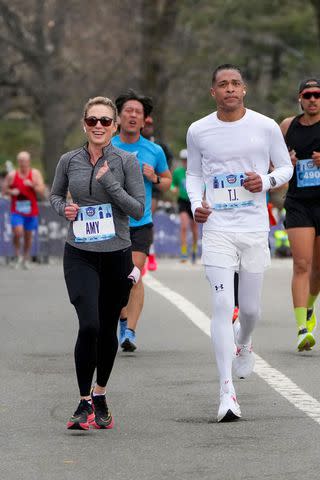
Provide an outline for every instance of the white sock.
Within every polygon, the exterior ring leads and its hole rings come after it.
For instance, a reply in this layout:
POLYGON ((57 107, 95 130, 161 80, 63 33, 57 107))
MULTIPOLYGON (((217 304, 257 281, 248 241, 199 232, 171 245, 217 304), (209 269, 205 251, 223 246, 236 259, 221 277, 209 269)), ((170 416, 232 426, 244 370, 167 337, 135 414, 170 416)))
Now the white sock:
POLYGON ((92 395, 93 396, 105 396, 106 395, 106 391, 105 389, 104 393, 95 393, 93 390, 92 395))

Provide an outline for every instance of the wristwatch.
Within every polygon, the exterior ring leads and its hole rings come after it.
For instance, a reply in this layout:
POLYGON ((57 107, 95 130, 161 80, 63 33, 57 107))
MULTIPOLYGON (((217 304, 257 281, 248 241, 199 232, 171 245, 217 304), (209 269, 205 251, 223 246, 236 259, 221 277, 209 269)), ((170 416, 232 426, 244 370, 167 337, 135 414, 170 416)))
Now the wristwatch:
POLYGON ((276 185, 276 179, 274 177, 270 176, 269 179, 271 188, 275 187, 276 185))
POLYGON ((161 177, 158 175, 157 174, 157 178, 156 182, 153 182, 153 184, 160 184, 161 182, 161 177))

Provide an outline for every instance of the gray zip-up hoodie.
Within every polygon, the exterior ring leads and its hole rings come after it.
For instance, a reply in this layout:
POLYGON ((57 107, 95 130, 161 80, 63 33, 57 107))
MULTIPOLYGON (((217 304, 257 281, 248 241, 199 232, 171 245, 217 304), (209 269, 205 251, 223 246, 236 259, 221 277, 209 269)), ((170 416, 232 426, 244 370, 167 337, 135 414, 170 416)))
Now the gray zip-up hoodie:
POLYGON ((116 236, 107 240, 94 242, 76 243, 71 221, 70 223, 66 242, 77 248, 90 251, 109 252, 125 249, 131 245, 128 221, 129 215, 137 220, 143 217, 145 205, 145 190, 143 178, 139 164, 135 156, 115 147, 111 143, 103 148, 103 154, 98 160, 94 167, 90 162, 90 155, 86 146, 62 155, 57 166, 50 196, 51 205, 59 215, 64 216, 64 210, 67 203, 66 198, 69 189, 73 202, 81 206, 97 205, 111 203, 116 236), (110 169, 97 181, 96 174, 106 160, 110 169))

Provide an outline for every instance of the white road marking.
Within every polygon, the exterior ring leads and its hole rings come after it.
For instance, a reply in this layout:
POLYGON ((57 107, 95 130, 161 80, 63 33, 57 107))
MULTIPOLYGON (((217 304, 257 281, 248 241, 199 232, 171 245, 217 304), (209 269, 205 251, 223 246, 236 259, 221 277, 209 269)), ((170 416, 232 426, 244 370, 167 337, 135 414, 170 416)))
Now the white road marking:
MULTIPOLYGON (((260 356, 255 353, 256 362, 254 372, 276 391, 297 408, 310 417, 320 425, 320 402, 302 390, 291 380, 285 375, 271 366, 264 360, 260 356)), ((202 331, 210 337, 210 318, 199 309, 194 304, 178 293, 173 291, 164 285, 148 273, 144 278, 144 284, 165 298, 185 314, 188 319, 202 331)))

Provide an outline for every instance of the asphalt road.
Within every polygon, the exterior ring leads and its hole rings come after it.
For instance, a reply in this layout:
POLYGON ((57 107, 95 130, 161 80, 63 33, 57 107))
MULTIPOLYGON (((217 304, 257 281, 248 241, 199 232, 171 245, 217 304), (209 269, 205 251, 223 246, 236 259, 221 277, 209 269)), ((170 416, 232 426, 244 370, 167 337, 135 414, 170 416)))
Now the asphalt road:
MULTIPOLYGON (((310 417, 310 409, 320 410, 320 339, 312 352, 299 354, 295 352, 296 334, 292 312, 290 290, 291 260, 274 260, 271 269, 266 273, 263 300, 263 319, 255 331, 254 350, 268 365, 265 381, 259 372, 244 380, 235 382, 243 417, 238 423, 216 424, 218 401, 218 380, 209 337, 193 323, 185 313, 155 289, 146 287, 146 301, 137 336, 138 350, 133 354, 118 353, 108 390, 108 401, 115 419, 115 428, 111 431, 70 432, 66 430, 65 424, 78 402, 73 360, 73 350, 77 327, 76 315, 68 301, 60 264, 34 267, 32 271, 14 271, 0 264, 0 317, 1 335, 0 364, 1 381, 0 412, 0 478, 8 480, 62 479, 193 480, 229 480, 319 478, 320 420, 310 417), (281 374, 293 382, 299 391, 289 390, 281 374), (299 408, 292 404, 292 396, 298 398, 299 408)), ((201 265, 180 264, 175 260, 161 260, 158 271, 151 276, 171 291, 180 294, 206 315, 210 316, 209 288, 201 265)))

